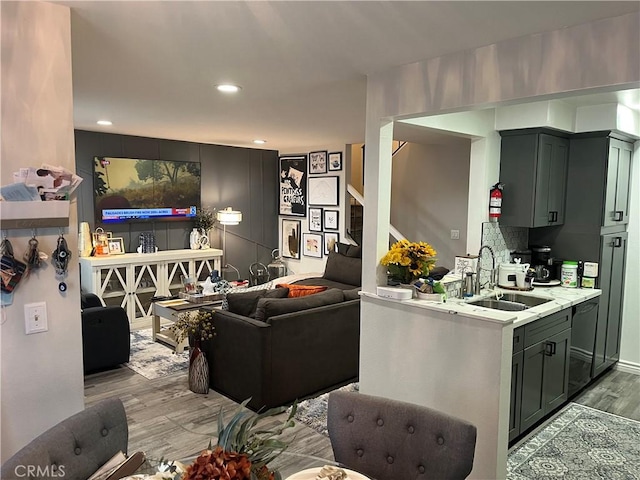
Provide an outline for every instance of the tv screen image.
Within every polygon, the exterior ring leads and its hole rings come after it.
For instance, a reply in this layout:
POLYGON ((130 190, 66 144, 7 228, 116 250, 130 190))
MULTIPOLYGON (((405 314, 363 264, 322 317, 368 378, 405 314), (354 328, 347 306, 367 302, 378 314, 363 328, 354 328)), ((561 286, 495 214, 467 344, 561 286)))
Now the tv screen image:
POLYGON ((105 223, 152 220, 189 220, 195 217, 197 208, 200 204, 200 190, 201 186, 200 163, 196 162, 153 160, 107 157, 94 157, 94 186, 96 222, 105 223))

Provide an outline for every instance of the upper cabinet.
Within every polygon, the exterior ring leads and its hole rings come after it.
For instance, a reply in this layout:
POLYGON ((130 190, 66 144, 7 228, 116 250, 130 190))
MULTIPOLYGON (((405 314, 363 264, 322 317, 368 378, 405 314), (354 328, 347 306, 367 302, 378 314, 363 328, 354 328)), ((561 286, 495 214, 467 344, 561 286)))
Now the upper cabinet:
POLYGON ((499 221, 501 225, 524 227, 540 227, 563 224, 565 217, 565 196, 569 150, 569 134, 544 128, 534 128, 500 132, 501 137, 500 182, 504 184, 502 209, 502 214, 499 221))

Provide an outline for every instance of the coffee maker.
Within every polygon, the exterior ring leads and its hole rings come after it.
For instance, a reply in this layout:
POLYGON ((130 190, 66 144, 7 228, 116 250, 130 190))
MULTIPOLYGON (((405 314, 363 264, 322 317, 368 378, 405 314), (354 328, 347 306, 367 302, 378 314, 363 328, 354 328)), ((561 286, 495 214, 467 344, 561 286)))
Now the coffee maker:
POLYGON ((530 246, 532 254, 531 267, 535 274, 534 281, 536 283, 547 283, 555 281, 557 278, 557 268, 552 255, 550 246, 542 245, 530 246))

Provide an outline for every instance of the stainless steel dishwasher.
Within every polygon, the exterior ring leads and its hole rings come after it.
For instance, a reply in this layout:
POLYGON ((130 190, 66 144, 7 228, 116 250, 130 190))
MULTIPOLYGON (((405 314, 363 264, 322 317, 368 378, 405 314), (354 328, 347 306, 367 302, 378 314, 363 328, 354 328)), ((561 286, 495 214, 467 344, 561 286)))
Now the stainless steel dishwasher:
POLYGON ((599 299, 595 298, 579 304, 573 307, 570 356, 568 397, 570 398, 590 382, 593 377, 592 368, 594 357, 595 341, 599 299))

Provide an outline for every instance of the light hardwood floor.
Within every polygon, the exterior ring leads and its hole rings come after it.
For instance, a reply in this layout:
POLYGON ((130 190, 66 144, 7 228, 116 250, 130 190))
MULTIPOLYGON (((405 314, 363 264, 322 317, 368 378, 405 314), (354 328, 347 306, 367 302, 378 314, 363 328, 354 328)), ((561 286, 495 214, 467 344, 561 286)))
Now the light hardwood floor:
MULTIPOLYGON (((121 398, 125 406, 129 423, 129 452, 142 451, 152 458, 181 459, 191 457, 207 447, 210 439, 215 438, 218 414, 221 408, 226 419, 239 405, 212 390, 206 395, 192 393, 188 388, 187 377, 185 371, 151 381, 124 366, 118 369, 85 376, 85 402, 88 406, 102 399, 114 396, 121 398)), ((625 417, 640 421, 640 376, 614 370, 606 373, 573 400, 578 403, 625 417)), ((284 476, 308 467, 322 465, 333 458, 329 439, 302 424, 298 424, 286 434, 286 439, 293 440, 287 454, 280 457, 274 465, 280 469, 284 476)))

